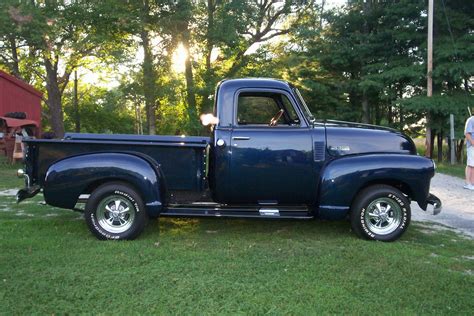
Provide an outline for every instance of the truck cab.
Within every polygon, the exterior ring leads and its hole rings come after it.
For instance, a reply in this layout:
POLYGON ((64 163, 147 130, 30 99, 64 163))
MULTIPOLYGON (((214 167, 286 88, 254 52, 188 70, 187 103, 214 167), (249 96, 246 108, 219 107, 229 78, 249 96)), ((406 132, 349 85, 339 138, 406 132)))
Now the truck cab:
POLYGON ((87 224, 92 233, 100 239, 134 239, 142 232, 148 219, 164 216, 198 216, 311 219, 317 217, 331 219, 350 219, 352 230, 362 238, 386 241, 397 240, 406 230, 411 218, 410 201, 416 201, 425 211, 430 205, 434 214, 441 212, 441 201, 429 192, 430 180, 434 174, 434 163, 429 159, 416 155, 415 145, 409 137, 393 129, 356 123, 315 119, 298 90, 288 82, 271 79, 246 78, 221 81, 216 89, 211 137, 68 134, 61 140, 26 140, 26 169, 19 173, 27 179, 27 187, 18 193, 18 202, 43 190, 45 201, 50 205, 72 209, 82 200, 87 224))
POLYGON ((216 100, 215 113, 219 120, 212 133, 211 184, 214 199, 220 203, 293 205, 304 204, 309 205, 315 203, 319 176, 324 159, 325 129, 323 124, 313 124, 311 117, 304 114, 305 108, 297 99, 290 85, 284 82, 255 79, 251 80, 231 80, 222 82, 219 86, 216 100))

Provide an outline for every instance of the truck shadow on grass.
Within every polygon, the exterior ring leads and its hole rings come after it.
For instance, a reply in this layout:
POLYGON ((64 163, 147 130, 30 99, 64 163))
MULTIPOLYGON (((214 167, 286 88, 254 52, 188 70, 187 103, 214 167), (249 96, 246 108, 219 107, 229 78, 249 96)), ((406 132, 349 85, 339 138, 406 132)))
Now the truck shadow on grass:
POLYGON ((216 218, 162 218, 158 220, 152 220, 147 227, 144 238, 163 235, 184 235, 188 234, 197 235, 201 234, 213 238, 226 238, 229 236, 239 236, 246 238, 253 236, 267 238, 274 236, 285 238, 315 238, 319 235, 323 235, 327 238, 352 238, 349 221, 326 221, 317 219, 307 220, 281 219, 238 219, 216 218))

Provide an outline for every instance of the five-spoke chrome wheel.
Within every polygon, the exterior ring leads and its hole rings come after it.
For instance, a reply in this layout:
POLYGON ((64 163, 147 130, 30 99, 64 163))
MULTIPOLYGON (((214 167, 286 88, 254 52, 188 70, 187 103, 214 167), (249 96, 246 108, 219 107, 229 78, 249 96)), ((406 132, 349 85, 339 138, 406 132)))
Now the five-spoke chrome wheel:
POLYGON ((409 225, 411 216, 410 201, 406 195, 397 188, 388 185, 380 184, 367 187, 360 191, 354 200, 350 210, 351 226, 354 232, 359 236, 368 239, 383 241, 393 241, 401 237, 409 225))
POLYGON ((365 220, 366 224, 371 231, 377 234, 382 235, 386 235, 392 233, 399 226, 402 219, 402 214, 400 206, 393 199, 385 198, 378 198, 370 203, 365 213, 365 220))
POLYGON ((148 219, 143 201, 138 193, 132 187, 125 183, 121 182, 110 182, 102 185, 95 189, 91 194, 86 204, 85 211, 85 220, 91 231, 98 239, 130 240, 135 238, 143 231, 148 219))
POLYGON ((113 195, 105 198, 100 202, 97 208, 96 213, 98 224, 104 229, 110 232, 115 233, 121 233, 129 229, 132 224, 135 217, 135 212, 134 207, 131 202, 127 199, 121 196, 117 195, 113 195))

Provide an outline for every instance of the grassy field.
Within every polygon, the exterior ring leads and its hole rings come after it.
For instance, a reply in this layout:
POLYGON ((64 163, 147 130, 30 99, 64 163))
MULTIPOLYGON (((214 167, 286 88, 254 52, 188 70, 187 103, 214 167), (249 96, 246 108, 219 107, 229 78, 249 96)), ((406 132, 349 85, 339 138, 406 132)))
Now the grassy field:
MULTIPOLYGON (((349 222, 200 219, 166 219, 152 222, 140 239, 130 242, 100 242, 90 234, 80 213, 53 208, 42 204, 40 195, 17 206, 13 196, 0 196, 0 314, 75 314, 79 313, 128 314, 305 314, 328 313, 375 314, 471 314, 474 309, 474 241, 446 231, 439 231, 432 226, 412 225, 402 239, 394 243, 369 242, 358 239, 351 233, 349 222)), ((12 177, 15 167, 3 164, 0 168, 0 189, 20 187, 22 182, 12 177)))
MULTIPOLYGON (((461 164, 457 163, 453 165, 447 162, 449 154, 447 151, 447 148, 443 148, 443 153, 444 161, 441 162, 436 159, 435 160, 437 168, 437 172, 438 172, 458 177, 464 179, 465 177, 465 164, 461 164)), ((424 156, 425 152, 424 138, 418 138, 413 140, 417 147, 417 151, 419 155, 424 156)), ((435 143, 433 151, 435 157, 437 153, 437 146, 435 143)), ((466 153, 464 150, 463 157, 463 161, 466 161, 466 153)))
POLYGON ((467 166, 458 164, 453 165, 444 162, 442 163, 437 162, 436 164, 437 168, 437 172, 438 172, 458 177, 464 179, 465 177, 465 167, 467 166))

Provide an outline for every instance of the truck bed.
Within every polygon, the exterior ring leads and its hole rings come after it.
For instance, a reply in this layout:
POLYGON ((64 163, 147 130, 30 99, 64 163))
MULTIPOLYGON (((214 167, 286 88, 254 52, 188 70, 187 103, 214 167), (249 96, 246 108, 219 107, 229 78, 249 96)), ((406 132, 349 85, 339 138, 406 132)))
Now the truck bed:
POLYGON ((29 167, 33 172, 32 182, 42 186, 48 167, 55 162, 67 157, 89 153, 100 152, 136 152, 148 155, 160 165, 166 179, 168 190, 188 191, 199 192, 205 188, 207 164, 207 148, 211 139, 207 137, 169 136, 127 135, 118 134, 114 135, 67 133, 62 140, 29 139, 24 141, 28 146, 28 154, 36 158, 29 167))

